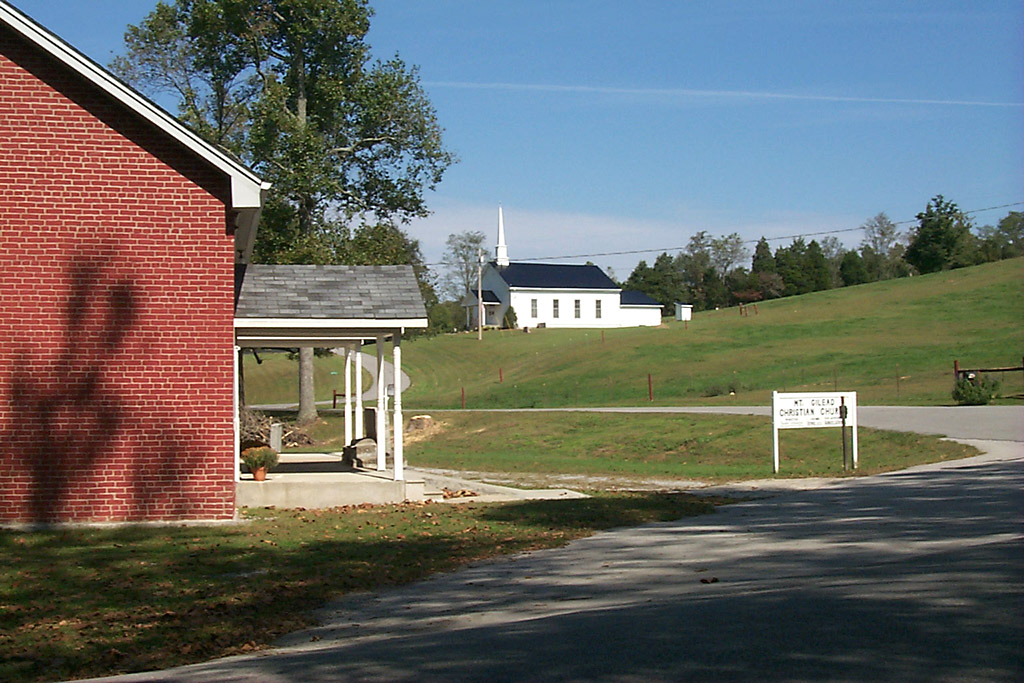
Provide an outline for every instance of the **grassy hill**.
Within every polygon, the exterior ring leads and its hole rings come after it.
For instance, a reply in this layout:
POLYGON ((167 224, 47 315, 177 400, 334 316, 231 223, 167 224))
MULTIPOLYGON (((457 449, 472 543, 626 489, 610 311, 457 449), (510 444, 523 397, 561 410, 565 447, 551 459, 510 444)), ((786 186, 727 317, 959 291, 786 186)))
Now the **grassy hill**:
MULTIPOLYGON (((1024 258, 964 269, 834 290, 760 303, 743 317, 736 308, 697 313, 688 325, 668 320, 662 327, 603 330, 488 331, 480 342, 474 334, 447 335, 403 343, 403 363, 414 384, 404 396, 408 409, 459 408, 464 388, 467 407, 484 408, 648 404, 648 373, 653 385, 654 405, 727 404, 767 404, 772 391, 856 390, 863 404, 949 405, 953 359, 959 359, 963 368, 1019 365, 1024 351, 1024 258)), ((246 380, 250 403, 295 399, 295 365, 280 356, 260 367, 246 361, 246 380)), ((319 359, 318 397, 330 399, 332 387, 340 388, 341 359, 319 359)), ((1003 377, 1003 394, 1024 393, 1021 373, 1003 377)))

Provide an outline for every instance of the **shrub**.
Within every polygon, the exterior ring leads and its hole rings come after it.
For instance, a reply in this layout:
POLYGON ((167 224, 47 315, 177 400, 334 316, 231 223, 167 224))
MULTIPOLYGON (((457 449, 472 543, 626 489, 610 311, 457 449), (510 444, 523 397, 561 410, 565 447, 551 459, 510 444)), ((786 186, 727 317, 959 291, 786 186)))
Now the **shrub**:
POLYGON ((254 473, 257 469, 264 468, 268 471, 276 467, 279 462, 279 457, 277 451, 266 446, 245 449, 241 453, 241 461, 254 473))
POLYGON ((517 316, 512 306, 509 306, 505 312, 502 324, 505 329, 513 329, 517 328, 517 316))
POLYGON ((958 378, 951 395, 958 405, 986 405, 997 395, 999 388, 999 382, 986 376, 972 376, 958 378))
POLYGON ((724 395, 729 391, 720 384, 713 384, 705 387, 701 393, 701 397, 714 397, 724 395))

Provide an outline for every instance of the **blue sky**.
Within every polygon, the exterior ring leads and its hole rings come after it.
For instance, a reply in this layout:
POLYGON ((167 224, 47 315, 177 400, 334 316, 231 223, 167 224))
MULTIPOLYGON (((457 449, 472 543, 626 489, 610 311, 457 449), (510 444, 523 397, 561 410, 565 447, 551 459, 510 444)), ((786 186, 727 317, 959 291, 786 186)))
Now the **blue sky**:
MULTIPOLYGON (((478 229, 495 239, 498 202, 503 205, 510 256, 516 261, 570 255, 566 262, 594 261, 624 279, 639 261, 682 246, 700 229, 717 236, 734 232, 752 240, 834 230, 852 248, 862 236, 854 229, 882 210, 894 221, 909 221, 939 192, 968 210, 1024 201, 1024 1, 842 1, 690 2, 682 0, 377 0, 369 41, 382 58, 397 54, 416 66, 459 161, 429 200, 434 215, 406 227, 421 242, 427 261, 438 261, 449 233, 478 229)), ((102 64, 119 51, 125 25, 139 22, 156 0, 13 0, 16 6, 102 64)), ((1009 208, 976 214, 977 224, 995 223, 1009 208)))

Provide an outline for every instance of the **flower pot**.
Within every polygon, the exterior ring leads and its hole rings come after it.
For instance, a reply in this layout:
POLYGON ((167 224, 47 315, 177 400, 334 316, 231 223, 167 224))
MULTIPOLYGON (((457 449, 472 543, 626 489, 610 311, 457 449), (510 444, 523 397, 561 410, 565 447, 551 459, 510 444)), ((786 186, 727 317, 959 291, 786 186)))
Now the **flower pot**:
POLYGON ((252 473, 255 481, 265 481, 267 474, 267 467, 261 467, 254 469, 252 473))

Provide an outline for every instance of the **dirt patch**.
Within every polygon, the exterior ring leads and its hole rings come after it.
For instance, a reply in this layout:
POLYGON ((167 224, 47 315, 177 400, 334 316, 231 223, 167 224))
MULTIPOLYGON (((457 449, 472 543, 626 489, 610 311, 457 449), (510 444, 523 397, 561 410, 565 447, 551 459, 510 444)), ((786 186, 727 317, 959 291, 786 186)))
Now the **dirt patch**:
POLYGON ((403 437, 405 443, 413 443, 431 439, 444 431, 448 428, 449 424, 436 419, 432 419, 419 429, 413 430, 404 430, 403 437))
POLYGON ((446 477, 458 478, 498 485, 530 489, 563 488, 582 491, 683 491, 703 488, 713 484, 710 482, 691 480, 669 479, 652 479, 610 475, 561 474, 521 472, 494 472, 451 470, 417 467, 420 471, 446 477))

